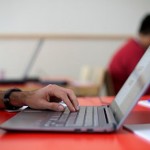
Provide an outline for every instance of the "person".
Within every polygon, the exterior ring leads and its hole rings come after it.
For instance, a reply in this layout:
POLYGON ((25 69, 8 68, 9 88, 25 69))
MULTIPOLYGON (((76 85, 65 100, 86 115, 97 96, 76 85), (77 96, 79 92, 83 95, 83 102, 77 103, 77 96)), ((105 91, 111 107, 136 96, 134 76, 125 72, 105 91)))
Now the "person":
POLYGON ((66 104, 70 111, 74 111, 72 112, 79 110, 79 104, 76 97, 74 93, 71 89, 64 88, 56 85, 48 85, 44 87, 33 91, 22 91, 19 89, 10 89, 6 91, 1 91, 0 94, 0 109, 6 109, 10 110, 10 109, 14 110, 19 108, 23 106, 29 106, 30 108, 37 109, 47 109, 57 111, 64 111, 64 106, 60 103, 58 102, 62 101, 66 104))
MULTIPOLYGON (((140 26, 137 38, 132 38, 127 41, 127 43, 120 48, 114 55, 110 61, 108 65, 107 71, 109 75, 111 78, 114 89, 114 94, 116 95, 128 77, 135 67, 138 62, 141 58, 150 44, 150 14, 147 14, 143 19, 140 25, 140 26)), ((150 87, 145 94, 150 94, 150 87)))

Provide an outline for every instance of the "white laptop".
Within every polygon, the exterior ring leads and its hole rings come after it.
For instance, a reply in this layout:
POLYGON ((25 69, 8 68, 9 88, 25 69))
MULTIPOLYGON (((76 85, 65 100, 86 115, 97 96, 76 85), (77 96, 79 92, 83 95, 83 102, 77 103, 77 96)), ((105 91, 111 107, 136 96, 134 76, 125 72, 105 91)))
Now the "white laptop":
POLYGON ((141 97, 149 86, 150 84, 150 47, 149 47, 127 80, 110 105, 102 106, 81 106, 79 112, 70 112, 67 107, 64 112, 56 112, 48 110, 33 110, 28 108, 16 114, 16 115, 0 125, 0 128, 7 130, 24 131, 33 131, 66 132, 101 132, 99 133, 117 131, 121 127, 131 111, 141 97))

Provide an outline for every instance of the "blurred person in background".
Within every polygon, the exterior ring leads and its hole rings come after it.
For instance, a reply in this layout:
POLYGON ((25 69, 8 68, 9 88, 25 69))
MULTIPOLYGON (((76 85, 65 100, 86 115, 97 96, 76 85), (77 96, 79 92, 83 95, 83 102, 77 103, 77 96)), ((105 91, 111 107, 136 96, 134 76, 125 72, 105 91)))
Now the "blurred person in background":
MULTIPOLYGON (((114 55, 111 60, 108 66, 108 70, 107 70, 111 78, 114 89, 114 95, 116 95, 128 77, 135 67, 136 65, 143 55, 148 47, 150 46, 150 14, 147 14, 143 19, 141 23, 139 28, 138 35, 136 38, 132 38, 127 41, 114 55)), ((145 94, 150 94, 150 87, 145 94)))

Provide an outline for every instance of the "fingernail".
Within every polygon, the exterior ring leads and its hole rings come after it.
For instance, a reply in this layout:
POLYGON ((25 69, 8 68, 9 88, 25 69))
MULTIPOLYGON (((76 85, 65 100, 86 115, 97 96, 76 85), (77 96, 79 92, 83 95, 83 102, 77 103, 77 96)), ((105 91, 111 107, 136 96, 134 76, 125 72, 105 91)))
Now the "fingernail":
POLYGON ((64 107, 61 105, 58 106, 58 111, 64 111, 64 107))

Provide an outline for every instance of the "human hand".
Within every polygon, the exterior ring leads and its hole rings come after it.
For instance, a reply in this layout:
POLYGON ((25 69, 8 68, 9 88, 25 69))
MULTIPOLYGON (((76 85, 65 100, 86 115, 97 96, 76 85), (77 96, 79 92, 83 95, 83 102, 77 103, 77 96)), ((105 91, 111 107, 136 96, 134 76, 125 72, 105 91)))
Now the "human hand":
POLYGON ((37 109, 48 109, 56 111, 62 111, 64 110, 64 106, 59 103, 59 102, 63 101, 68 107, 70 111, 75 111, 79 110, 79 104, 75 95, 73 91, 69 89, 65 88, 55 85, 49 85, 47 86, 42 88, 34 91, 26 92, 17 92, 21 94, 22 94, 22 98, 20 95, 20 99, 23 99, 23 104, 29 106, 30 108, 37 109))

